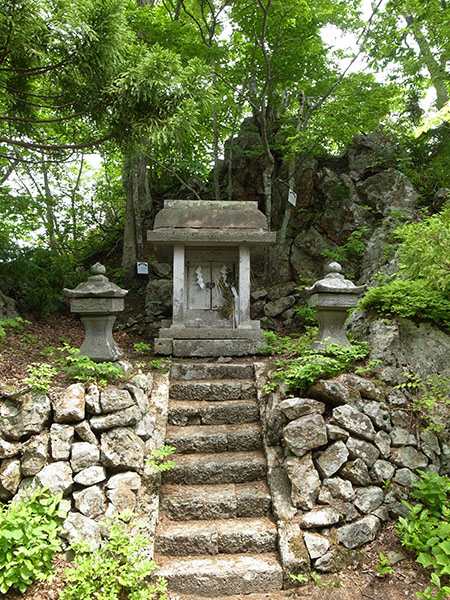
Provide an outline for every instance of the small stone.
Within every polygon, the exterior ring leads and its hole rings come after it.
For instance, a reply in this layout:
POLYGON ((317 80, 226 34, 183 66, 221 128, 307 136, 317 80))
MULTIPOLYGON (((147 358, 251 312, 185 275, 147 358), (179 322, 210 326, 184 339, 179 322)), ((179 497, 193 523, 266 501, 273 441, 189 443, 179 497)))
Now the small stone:
POLYGON ((104 415, 94 416, 91 418, 90 423, 92 428, 97 431, 103 431, 117 427, 123 427, 137 424, 141 418, 141 414, 137 406, 134 405, 126 409, 104 415))
POLYGON ((337 379, 331 379, 329 380, 318 380, 309 388, 308 393, 312 397, 323 401, 327 404, 337 406, 348 403, 352 403, 361 401, 361 396, 358 391, 350 388, 337 379))
POLYGON ((341 377, 345 384, 359 392, 363 398, 379 402, 383 401, 385 397, 385 393, 384 386, 379 382, 374 382, 368 379, 351 374, 343 374, 341 377))
POLYGON ((339 558, 336 548, 316 560, 314 567, 317 570, 323 573, 335 572, 338 568, 339 558))
POLYGON ((407 468, 401 468, 396 471, 394 480, 399 485, 408 487, 420 480, 419 478, 414 472, 407 468))
POLYGON ((88 421, 84 421, 74 426, 75 431, 80 438, 85 442, 96 445, 98 444, 98 440, 92 430, 90 426, 88 421))
POLYGON ((338 426, 333 424, 327 424, 326 427, 329 440, 341 440, 346 441, 348 438, 350 434, 345 430, 338 426))
POLYGON ((406 411, 402 410, 397 410, 392 413, 391 421, 392 419, 392 424, 396 427, 407 429, 411 423, 411 419, 409 415, 406 411))
POLYGON ((114 489, 109 489, 106 494, 108 498, 111 502, 118 512, 125 511, 125 510, 134 511, 136 506, 136 497, 134 493, 130 490, 122 486, 114 489))
POLYGON ((361 486, 370 485, 371 482, 368 470, 366 464, 359 457, 353 461, 347 463, 341 468, 340 474, 343 478, 347 479, 353 483, 353 484, 361 486))
POLYGON ((0 459, 11 458, 19 454, 20 449, 18 443, 10 442, 1 438, 0 439, 0 459))
POLYGON ((61 493, 64 495, 71 491, 73 483, 72 470, 68 462, 59 461, 50 464, 46 466, 33 478, 32 487, 48 487, 51 494, 57 494, 61 493))
POLYGON ((60 423, 68 423, 76 421, 80 421, 84 419, 85 411, 85 391, 84 384, 80 383, 76 383, 69 386, 64 393, 53 400, 54 418, 55 422, 60 423))
POLYGON ((285 297, 280 298, 271 302, 266 303, 264 307, 264 312, 267 317, 275 317, 283 312, 290 307, 295 303, 295 296, 290 295, 285 297))
POLYGON ((293 505, 303 510, 309 510, 314 506, 320 486, 320 478, 315 468, 311 456, 311 452, 301 457, 291 456, 285 459, 284 465, 291 483, 291 498, 293 505))
POLYGON ((380 452, 382 458, 385 459, 389 458, 391 453, 391 440, 390 436, 387 432, 383 431, 378 431, 375 436, 374 442, 380 452))
POLYGON ((73 492, 73 496, 76 508, 87 517, 91 519, 95 519, 104 513, 105 509, 105 503, 104 498, 99 486, 95 485, 79 491, 73 492))
POLYGON ((28 477, 36 475, 45 465, 48 459, 48 455, 49 437, 48 433, 42 433, 32 437, 26 442, 22 443, 22 451, 21 468, 23 476, 28 477))
POLYGON ((0 471, 0 500, 9 500, 16 492, 18 490, 21 479, 21 464, 19 458, 6 458, 1 462, 0 471))
POLYGON ((393 388, 387 388, 386 392, 387 394, 387 401, 390 406, 397 408, 407 407, 409 405, 409 401, 401 391, 401 390, 393 388))
POLYGON ((131 469, 139 471, 143 468, 145 448, 144 442, 135 434, 127 429, 123 428, 116 428, 101 434, 101 458, 102 462, 105 466, 110 468, 127 470, 131 469))
POLYGON ((316 509, 311 511, 304 514, 301 521, 301 528, 306 529, 320 527, 326 527, 338 523, 340 519, 340 512, 333 507, 330 506, 316 509))
POLYGON ((150 372, 146 375, 139 373, 133 377, 130 381, 131 385, 135 386, 139 388, 147 394, 145 395, 150 395, 153 387, 153 376, 150 372))
POLYGON ((309 414, 323 414, 325 411, 325 404, 309 398, 289 398, 282 401, 279 406, 285 415, 289 420, 293 420, 309 414))
POLYGON ((318 503, 321 504, 329 505, 333 504, 334 499, 332 495, 329 490, 322 486, 320 489, 317 499, 318 503))
POLYGON ((147 395, 142 388, 131 384, 126 384, 124 389, 130 392, 141 413, 145 415, 149 409, 149 403, 147 395))
POLYGON ((327 436, 325 422, 322 416, 318 414, 312 414, 300 418, 290 422, 283 430, 283 435, 285 443, 292 453, 300 457, 310 450, 321 446, 327 443, 327 436))
POLYGON ((382 522, 387 522, 389 518, 389 512, 386 506, 380 506, 379 508, 372 512, 373 515, 379 518, 382 522))
POLYGON ((345 502, 341 504, 340 503, 341 521, 350 522, 354 521, 360 517, 360 513, 359 513, 351 502, 345 502))
POLYGON ((70 425, 52 424, 50 431, 50 440, 51 454, 54 460, 58 461, 61 460, 69 460, 71 447, 74 437, 74 427, 70 425))
POLYGON ((51 414, 51 404, 49 398, 42 392, 32 391, 20 397, 20 401, 6 399, 0 403, 0 435, 5 438, 16 441, 21 439, 24 435, 40 434, 48 422, 51 414))
POLYGON ((156 419, 154 415, 147 413, 139 420, 135 427, 134 432, 145 441, 151 438, 155 430, 156 424, 156 419))
POLYGON ((313 560, 323 556, 328 551, 330 544, 326 537, 319 535, 306 532, 303 535, 304 542, 309 554, 310 558, 313 560))
POLYGON ((316 461, 317 466, 323 477, 330 477, 338 471, 346 461, 349 455, 346 445, 341 441, 337 441, 330 445, 320 456, 316 461))
POLYGON ((85 401, 87 412, 91 414, 97 415, 101 414, 102 411, 100 403, 100 393, 98 387, 94 384, 88 385, 87 392, 85 397, 85 401))
POLYGON ((421 446, 421 450, 431 459, 430 453, 432 452, 439 456, 441 455, 441 450, 437 436, 433 432, 429 430, 425 429, 420 434, 421 446))
POLYGON ((338 542, 343 544, 347 548, 354 549, 374 540, 380 529, 380 522, 378 518, 372 515, 371 515, 348 525, 345 525, 337 529, 338 542))
POLYGON ((352 501, 355 496, 355 492, 353 488, 352 483, 339 477, 332 477, 334 478, 325 479, 323 482, 323 487, 328 490, 334 499, 338 499, 346 501, 352 501))
POLYGON ((414 448, 410 446, 398 448, 393 448, 391 452, 391 459, 393 463, 401 467, 406 467, 412 470, 421 469, 427 466, 428 462, 426 456, 414 448))
POLYGON ((371 419, 375 426, 388 432, 391 431, 392 427, 389 409, 387 405, 383 403, 379 402, 372 401, 368 401, 364 403, 362 410, 371 419))
POLYGON ((370 476, 373 483, 378 483, 382 484, 391 480, 395 472, 395 468, 390 462, 383 460, 377 460, 374 464, 370 470, 370 476))
POLYGON ((135 405, 134 400, 129 392, 126 389, 108 388, 100 393, 100 404, 103 413, 110 413, 125 409, 135 405))
POLYGON ((347 404, 345 405, 334 408, 332 414, 335 422, 342 427, 358 436, 371 441, 375 438, 375 431, 372 423, 369 417, 347 404))
POLYGON ((99 549, 101 541, 101 537, 100 526, 93 520, 79 513, 71 512, 63 523, 60 535, 67 540, 69 544, 73 544, 76 541, 86 541, 91 552, 99 549))
POLYGON ((81 485, 86 486, 91 486, 101 482, 106 479, 106 474, 105 469, 101 466, 94 466, 83 469, 74 476, 74 482, 81 485))
POLYGON ((384 498, 383 492, 380 487, 372 486, 356 489, 356 494, 355 507, 362 512, 367 514, 372 512, 380 507, 383 502, 384 498))
POLYGON ((119 473, 111 477, 108 481, 106 485, 108 489, 116 489, 120 487, 127 488, 134 491, 139 491, 141 484, 141 478, 136 472, 128 471, 130 472, 119 473))
POLYGON ((412 446, 417 446, 417 442, 416 437, 407 430, 398 427, 394 427, 391 432, 391 440, 393 446, 403 446, 407 445, 412 446))
POLYGON ((350 455, 352 459, 359 458, 370 468, 375 462, 378 458, 380 453, 377 447, 369 442, 355 438, 349 437, 346 443, 346 446, 350 455))
POLYGON ((71 466, 74 472, 79 472, 89 467, 98 465, 100 457, 100 453, 98 448, 96 445, 85 442, 77 442, 72 445, 71 450, 71 466))

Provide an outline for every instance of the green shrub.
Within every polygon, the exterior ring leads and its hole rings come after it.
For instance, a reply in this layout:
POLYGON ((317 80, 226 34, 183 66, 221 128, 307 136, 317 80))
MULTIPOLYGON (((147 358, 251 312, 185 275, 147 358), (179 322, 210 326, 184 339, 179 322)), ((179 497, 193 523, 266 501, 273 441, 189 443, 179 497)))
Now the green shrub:
POLYGON ((90 358, 80 353, 79 349, 73 348, 66 344, 59 349, 69 354, 59 361, 63 364, 62 370, 70 375, 74 379, 78 381, 89 382, 95 382, 104 387, 109 382, 119 381, 124 379, 125 375, 120 366, 111 362, 95 362, 90 358))
POLYGON ((296 312, 296 317, 300 322, 306 326, 317 326, 317 320, 315 311, 306 304, 302 306, 297 306, 295 310, 296 312))
POLYGON ((365 358, 370 353, 369 344, 362 342, 357 342, 347 347, 343 347, 336 344, 330 344, 324 351, 304 350, 296 359, 286 359, 276 362, 277 370, 271 374, 271 381, 266 387, 266 391, 270 391, 276 388, 283 381, 291 392, 305 390, 317 380, 331 378, 349 369, 357 362, 365 358))
POLYGON ((312 342, 318 331, 316 327, 309 327, 305 333, 297 337, 291 336, 281 337, 272 331, 264 331, 265 346, 259 349, 259 354, 269 355, 300 354, 305 351, 312 342))
POLYGON ((66 515, 58 508, 62 495, 54 496, 50 495, 47 490, 37 490, 30 493, 19 500, 6 505, 0 504, 0 593, 5 594, 11 587, 23 593, 31 583, 38 579, 44 579, 51 574, 52 562, 55 552, 60 551, 60 542, 58 536, 62 518, 66 515))
POLYGON ((414 280, 404 279, 394 279, 383 285, 371 288, 360 301, 358 307, 364 310, 373 310, 381 315, 396 316, 424 321, 430 321, 441 327, 450 328, 450 301, 438 290, 430 289, 429 284, 423 279, 414 280))
POLYGON ((14 318, 8 318, 0 319, 0 340, 6 336, 6 331, 10 329, 17 331, 22 331, 24 328, 24 324, 30 324, 30 321, 25 320, 20 317, 16 317, 14 318))
POLYGON ((28 376, 24 379, 24 383, 31 386, 34 390, 48 393, 50 388, 50 383, 52 379, 58 372, 57 368, 45 363, 32 363, 27 366, 27 370, 28 376))
POLYGON ((395 236, 402 242, 399 249, 400 265, 400 271, 403 276, 415 280, 421 279, 430 289, 438 290, 450 299, 450 203, 448 203, 441 212, 431 216, 419 223, 405 224, 396 229, 395 236))
POLYGON ((440 600, 447 597, 450 592, 450 586, 443 583, 442 576, 447 580, 450 574, 450 505, 449 497, 450 487, 450 479, 446 476, 441 476, 433 472, 418 471, 421 478, 419 482, 413 484, 412 496, 420 502, 412 507, 404 501, 408 509, 408 517, 399 517, 397 528, 403 546, 417 554, 416 561, 426 568, 431 568, 430 578, 432 585, 427 587, 423 593, 417 593, 418 597, 424 599, 434 598, 440 600))
POLYGON ((72 546, 75 552, 74 564, 65 571, 65 578, 68 583, 60 596, 60 600, 151 600, 155 599, 166 600, 165 592, 166 586, 165 580, 160 578, 155 582, 150 582, 149 578, 156 567, 155 563, 139 555, 139 551, 148 544, 147 540, 142 536, 131 537, 125 523, 117 519, 110 525, 109 538, 98 550, 91 552, 85 542, 80 541, 72 546))

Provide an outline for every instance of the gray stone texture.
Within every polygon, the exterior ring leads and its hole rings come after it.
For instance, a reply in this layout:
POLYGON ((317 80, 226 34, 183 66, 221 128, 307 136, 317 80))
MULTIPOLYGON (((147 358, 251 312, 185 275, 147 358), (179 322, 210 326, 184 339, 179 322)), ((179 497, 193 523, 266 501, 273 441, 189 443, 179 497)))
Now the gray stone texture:
POLYGON ((303 535, 304 542, 309 554, 310 558, 313 560, 322 557, 328 551, 330 544, 327 538, 323 536, 316 534, 312 534, 306 531, 303 535))
POLYGON ((21 467, 20 460, 16 458, 6 458, 1 462, 0 469, 0 500, 6 501, 10 499, 16 492, 18 490, 21 479, 21 467))
POLYGON ((106 479, 106 472, 103 466, 92 466, 86 468, 74 475, 74 482, 81 485, 86 486, 91 486, 101 482, 106 479))
POLYGON ((76 473, 81 471, 89 467, 96 466, 98 465, 100 457, 100 453, 97 445, 84 442, 75 442, 71 448, 71 457, 70 462, 72 470, 76 473))
POLYGON ((97 524, 95 520, 89 518, 79 513, 71 512, 67 517, 63 523, 61 532, 61 536, 66 539, 69 544, 71 544, 76 541, 85 541, 88 545, 91 551, 95 551, 100 547, 101 539, 101 532, 99 524, 97 524))
POLYGON ((393 463, 400 467, 405 467, 413 470, 426 468, 428 461, 426 456, 411 446, 405 446, 407 447, 393 448, 391 451, 391 459, 393 463))
POLYGON ((118 427, 124 427, 137 424, 141 418, 141 414, 137 406, 133 405, 128 408, 116 411, 108 414, 93 416, 90 421, 90 425, 94 431, 103 431, 118 427))
POLYGON ((363 513, 367 514, 372 512, 376 510, 380 507, 383 502, 384 498, 383 490, 376 486, 367 486, 369 487, 360 488, 356 490, 356 494, 355 507, 363 513))
POLYGON ((64 392, 53 399, 54 419, 56 423, 69 423, 83 420, 85 415, 85 388, 83 383, 76 383, 68 386, 64 392))
POLYGON ((332 379, 328 380, 318 380, 309 388, 308 393, 312 397, 325 402, 327 405, 338 406, 348 403, 354 403, 361 400, 361 396, 358 391, 349 387, 338 379, 332 379))
POLYGON ((361 486, 370 485, 371 481, 369 474, 368 469, 366 465, 362 459, 358 458, 353 461, 348 462, 344 465, 340 471, 340 475, 344 478, 350 480, 354 485, 361 486))
POLYGON ((69 463, 64 461, 58 461, 45 466, 33 479, 33 487, 48 487, 51 494, 56 494, 61 493, 64 495, 71 491, 73 483, 73 474, 69 463))
POLYGON ((327 443, 327 436, 325 422, 323 418, 320 414, 312 414, 300 418, 290 422, 283 430, 283 436, 285 443, 291 452, 300 457, 310 450, 322 446, 327 443))
POLYGON ((49 422, 51 411, 51 404, 49 398, 42 392, 32 391, 21 396, 19 401, 7 399, 0 401, 0 435, 8 440, 16 441, 27 435, 39 434, 49 422))
POLYGON ((354 434, 365 439, 372 441, 375 436, 375 431, 372 422, 366 415, 347 404, 347 405, 335 407, 332 414, 334 421, 340 426, 354 434))
POLYGON ((349 437, 346 444, 349 454, 352 459, 358 458, 362 459, 368 468, 372 467, 375 462, 379 457, 380 453, 377 447, 373 444, 364 440, 361 440, 357 438, 349 437))
POLYGON ((129 391, 125 389, 121 389, 110 387, 103 390, 100 394, 100 404, 102 413, 110 413, 122 410, 134 405, 135 402, 129 391))
POLYGON ((49 434, 47 433, 42 433, 32 437, 21 445, 22 452, 21 465, 22 473, 24 477, 34 476, 44 467, 48 460, 49 434))
POLYGON ((314 466, 310 453, 308 453, 301 458, 292 456, 285 459, 284 466, 288 474, 291 484, 291 498, 293 505, 303 510, 308 510, 312 509, 315 503, 320 486, 320 478, 318 473, 314 466))
POLYGON ((316 460, 316 464, 322 476, 328 478, 335 474, 342 466, 346 461, 349 455, 348 449, 347 448, 343 441, 336 441, 329 446, 316 460))
POLYGON ((125 428, 120 427, 107 431, 101 435, 101 460, 103 465, 110 468, 121 470, 128 470, 132 469, 138 471, 142 470, 144 462, 145 447, 143 442, 137 435, 125 428))
POLYGON ((317 508, 304 514, 301 519, 301 527, 304 529, 327 527, 338 523, 340 519, 340 511, 334 507, 328 506, 321 508, 317 508))
POLYGON ((294 420, 308 414, 323 414, 325 411, 325 404, 309 398, 299 398, 288 398, 282 401, 279 406, 282 411, 289 420, 294 420))
POLYGON ((94 520, 104 514, 105 508, 105 502, 103 494, 99 486, 93 485, 82 490, 73 492, 73 496, 76 508, 87 517, 94 520))
POLYGON ((51 454, 54 460, 68 460, 70 456, 71 447, 74 437, 74 427, 70 425, 58 424, 55 423, 51 425, 50 432, 50 440, 51 454))
POLYGON ((371 541, 376 537, 380 529, 380 520, 376 517, 371 515, 355 522, 338 528, 337 533, 338 541, 344 545, 347 548, 353 549, 371 541))

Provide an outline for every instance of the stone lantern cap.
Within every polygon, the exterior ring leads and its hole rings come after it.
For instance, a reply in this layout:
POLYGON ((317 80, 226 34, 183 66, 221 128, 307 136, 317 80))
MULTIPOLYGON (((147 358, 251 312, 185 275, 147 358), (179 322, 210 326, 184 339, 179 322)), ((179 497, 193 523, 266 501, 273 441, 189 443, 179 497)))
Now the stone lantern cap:
POLYGON ((327 275, 322 279, 318 281, 310 288, 305 288, 310 294, 321 293, 338 293, 359 295, 366 287, 365 285, 361 286, 357 286, 343 276, 341 272, 342 268, 340 264, 336 262, 331 262, 326 268, 327 275))
POLYGON ((109 280, 104 274, 106 272, 106 268, 98 262, 91 267, 92 276, 86 281, 81 283, 73 290, 65 288, 63 290, 66 297, 73 299, 82 298, 123 298, 128 292, 109 280))

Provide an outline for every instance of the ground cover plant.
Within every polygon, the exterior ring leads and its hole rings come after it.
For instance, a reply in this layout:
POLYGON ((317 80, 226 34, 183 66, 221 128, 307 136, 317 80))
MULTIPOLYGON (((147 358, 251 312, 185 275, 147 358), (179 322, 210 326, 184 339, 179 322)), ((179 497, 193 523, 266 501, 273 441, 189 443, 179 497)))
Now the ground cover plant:
POLYGON ((6 504, 0 504, 0 593, 5 594, 11 587, 23 593, 36 579, 44 579, 49 577, 52 571, 52 562, 56 552, 61 551, 61 544, 58 535, 62 521, 66 514, 59 506, 61 499, 61 495, 52 496, 46 489, 40 489, 28 493, 19 500, 6 504))
POLYGON ((404 547, 415 552, 417 562, 430 571, 430 584, 423 592, 416 595, 420 598, 427 600, 433 598, 441 600, 450 596, 450 501, 449 497, 450 487, 450 479, 446 476, 441 476, 436 473, 419 471, 420 479, 417 483, 413 484, 412 497, 419 502, 413 505, 404 502, 409 511, 407 517, 400 517, 397 529, 404 547))

